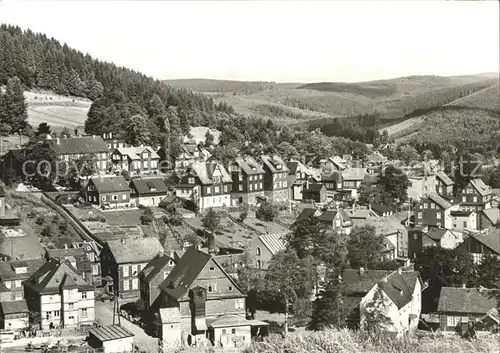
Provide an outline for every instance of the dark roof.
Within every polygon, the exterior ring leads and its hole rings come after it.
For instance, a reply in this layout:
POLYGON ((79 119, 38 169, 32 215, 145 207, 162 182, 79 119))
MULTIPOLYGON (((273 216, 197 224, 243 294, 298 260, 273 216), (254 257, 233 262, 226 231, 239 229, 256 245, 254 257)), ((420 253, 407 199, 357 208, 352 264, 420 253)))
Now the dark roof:
MULTIPOLYGON (((439 195, 435 193, 428 195, 428 197, 429 199, 436 203, 441 207, 444 209, 448 209, 452 205, 450 202, 439 195)), ((425 200, 424 201, 425 203, 425 200)))
POLYGON ((472 213, 472 211, 452 211, 451 210, 450 215, 454 217, 459 217, 470 216, 472 213))
POLYGON ((183 296, 206 265, 210 261, 211 257, 209 254, 190 247, 183 255, 166 279, 158 286, 161 290, 166 292, 175 299, 178 299, 183 296))
POLYGON ((442 181, 445 185, 449 186, 454 184, 454 181, 446 174, 442 171, 437 171, 435 175, 436 175, 436 177, 442 181))
POLYGON ((148 262, 161 252, 163 251, 163 247, 157 237, 147 237, 149 238, 129 239, 125 239, 125 244, 123 244, 124 239, 107 241, 107 244, 115 260, 118 264, 131 263, 148 262))
POLYGON ((260 157, 263 162, 269 169, 271 173, 279 173, 284 172, 289 173, 289 170, 287 166, 284 162, 277 154, 273 154, 272 156, 267 155, 263 155, 260 157), (281 165, 280 169, 277 168, 281 165))
POLYGON ((500 255, 500 229, 494 228, 489 228, 486 232, 482 233, 470 233, 470 236, 474 238, 481 243, 486 246, 494 252, 500 255))
POLYGON ((481 290, 477 288, 466 288, 442 287, 441 290, 437 312, 451 312, 469 314, 485 314, 492 308, 496 307, 497 301, 492 290, 481 290))
POLYGON ((163 269, 169 265, 170 261, 173 261, 175 264, 175 259, 165 254, 162 256, 158 255, 149 262, 143 270, 139 273, 139 277, 143 278, 146 283, 149 283, 157 274, 161 273, 163 269))
POLYGON ((308 188, 303 191, 304 192, 313 193, 317 193, 321 191, 322 189, 326 188, 324 184, 322 183, 313 183, 309 184, 308 188))
POLYGON ((79 276, 77 272, 68 261, 61 261, 50 259, 24 283, 39 293, 55 293, 59 292, 61 288, 76 288, 90 290, 94 288, 79 276))
POLYGON ((66 249, 62 248, 64 249, 47 249, 47 256, 48 258, 59 259, 63 259, 70 256, 77 257, 82 257, 86 256, 84 248, 70 248, 66 249))
POLYGON ((29 313, 29 311, 26 300, 18 300, 16 301, 1 302, 0 304, 1 310, 2 311, 4 315, 13 314, 25 313, 29 313))
POLYGON ((89 329, 89 333, 95 336, 98 340, 102 342, 115 340, 130 337, 134 337, 135 335, 124 327, 120 325, 110 325, 108 326, 98 327, 89 329))
POLYGON ((427 231, 427 236, 432 239, 436 241, 438 241, 442 239, 443 237, 449 230, 444 228, 429 228, 428 233, 427 231))
POLYGON ((5 280, 25 279, 28 278, 40 268, 45 262, 43 259, 33 259, 29 260, 25 260, 4 262, 0 262, 0 279, 4 281, 5 280), (27 267, 26 273, 16 273, 14 269, 21 267, 27 267))
POLYGON ((394 271, 382 270, 364 270, 362 271, 354 269, 346 269, 342 278, 342 283, 346 284, 346 289, 347 295, 360 294, 366 295, 370 289, 387 275, 394 271))
POLYGON ((105 152, 108 153, 108 148, 106 142, 99 136, 94 137, 87 137, 65 138, 54 139, 54 149, 57 154, 80 154, 101 153, 105 152))
POLYGON ((299 162, 295 161, 290 161, 292 162, 288 162, 287 165, 290 174, 295 174, 297 169, 298 165, 299 162))
POLYGON ((379 285, 382 289, 388 296, 396 305, 400 309, 412 301, 413 291, 407 282, 407 280, 403 274, 403 273, 400 274, 396 271, 387 276, 387 283, 384 279, 379 282, 379 285))
POLYGON ((494 226, 500 219, 500 210, 497 208, 488 208, 490 209, 485 209, 482 211, 483 213, 494 226))
POLYGON ((89 182, 93 183, 99 193, 107 193, 116 192, 131 191, 128 183, 123 176, 115 176, 113 177, 100 177, 92 178, 89 182))
POLYGON ((237 157, 234 162, 238 164, 238 165, 247 175, 264 174, 265 172, 261 166, 259 164, 253 157, 249 156, 244 156, 246 157, 237 157))
POLYGON ((371 209, 378 214, 381 215, 385 213, 394 212, 394 210, 387 206, 383 204, 379 204, 375 203, 373 204, 371 204, 371 209))
POLYGON ((162 178, 153 178, 149 179, 132 179, 131 184, 133 189, 135 189, 138 195, 157 194, 161 193, 166 194, 168 191, 168 187, 162 178))
POLYGON ((221 175, 222 183, 230 183, 233 181, 227 171, 221 163, 215 162, 199 162, 197 161, 192 163, 188 170, 186 174, 191 174, 195 175, 200 179, 201 183, 205 185, 209 185, 213 184, 212 178, 215 170, 218 169, 221 175))
POLYGON ((339 211, 334 210, 330 210, 325 212, 318 217, 318 220, 322 222, 333 222, 338 212, 339 211))
POLYGON ((304 208, 298 216, 296 220, 296 222, 302 221, 303 220, 312 218, 317 211, 317 210, 318 209, 314 208, 306 207, 308 208, 304 208))

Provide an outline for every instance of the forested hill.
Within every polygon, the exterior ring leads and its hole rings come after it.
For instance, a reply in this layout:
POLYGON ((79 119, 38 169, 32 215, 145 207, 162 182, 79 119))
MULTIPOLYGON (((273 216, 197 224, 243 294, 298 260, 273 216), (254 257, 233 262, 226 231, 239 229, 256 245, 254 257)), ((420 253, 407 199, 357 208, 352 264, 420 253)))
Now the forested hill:
POLYGON ((0 85, 5 85, 10 78, 17 76, 26 89, 34 88, 51 90, 59 94, 88 98, 94 101, 89 113, 85 128, 87 133, 97 134, 109 131, 121 132, 124 138, 135 132, 141 136, 132 136, 133 142, 153 141, 160 142, 160 132, 171 131, 177 133, 191 125, 205 124, 214 119, 219 112, 232 113, 232 108, 226 103, 215 105, 211 98, 185 90, 172 88, 159 81, 129 69, 117 66, 111 63, 100 61, 42 34, 3 24, 0 27, 0 85))

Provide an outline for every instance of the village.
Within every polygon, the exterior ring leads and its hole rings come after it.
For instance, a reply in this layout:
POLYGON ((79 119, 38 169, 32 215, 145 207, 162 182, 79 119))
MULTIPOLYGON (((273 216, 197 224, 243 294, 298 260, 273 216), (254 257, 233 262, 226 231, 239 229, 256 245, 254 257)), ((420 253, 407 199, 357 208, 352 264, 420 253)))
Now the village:
MULTIPOLYGON (((347 326, 355 331, 377 321, 384 332, 398 338, 417 330, 438 331, 451 335, 498 332, 500 321, 494 289, 485 285, 448 285, 442 282, 439 287, 418 271, 433 266, 421 259, 436 251, 460 251, 477 267, 486 259, 500 258, 499 190, 490 188, 479 176, 458 187, 436 159, 409 163, 389 159, 376 147, 361 162, 350 155, 325 155, 311 164, 297 159, 286 160, 275 153, 252 156, 242 152, 244 145, 235 145, 236 157, 223 161, 213 158, 218 133, 207 128, 196 128, 182 138, 181 151, 173 161, 162 146, 130 146, 110 132, 100 136, 75 134, 40 134, 38 138, 54 148, 57 162, 91 160, 93 172, 81 177, 71 187, 54 184, 51 192, 31 187, 34 174, 26 175, 26 149, 11 149, 2 157, 2 169, 15 171, 17 183, 0 186, 0 299, 0 346, 2 351, 33 350, 66 343, 66 350, 78 352, 91 347, 96 352, 154 351, 185 347, 243 347, 267 335, 286 334, 301 327, 296 303, 287 298, 290 284, 277 285, 278 301, 274 311, 255 287, 257 283, 269 281, 283 263, 278 259, 310 249, 298 240, 313 229, 319 230, 314 236, 352 239, 370 231, 379 242, 369 262, 351 260, 338 279, 344 291, 341 303, 347 326), (400 177, 405 180, 403 194, 408 198, 401 203, 395 193, 392 202, 373 202, 368 195, 390 183, 386 190, 398 189, 400 177)), ((312 286, 304 296, 312 303, 328 292, 329 267, 335 260, 326 255, 315 262, 312 286)), ((298 279, 304 272, 303 265, 297 265, 288 278, 298 279)), ((348 257, 363 256, 350 251, 348 257)))

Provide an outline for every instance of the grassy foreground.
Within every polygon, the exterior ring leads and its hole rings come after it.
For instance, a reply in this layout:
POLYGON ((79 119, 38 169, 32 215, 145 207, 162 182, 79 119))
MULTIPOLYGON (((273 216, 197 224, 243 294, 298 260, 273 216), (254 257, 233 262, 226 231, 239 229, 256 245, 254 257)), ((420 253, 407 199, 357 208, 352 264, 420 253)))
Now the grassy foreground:
POLYGON ((481 352, 488 353, 499 352, 500 348, 499 335, 490 335, 470 341, 454 336, 435 335, 434 337, 420 337, 412 336, 400 340, 392 339, 382 336, 371 336, 363 332, 355 332, 347 330, 327 330, 322 332, 317 332, 303 337, 291 334, 284 339, 278 336, 270 336, 263 342, 259 342, 246 349, 244 353, 345 353, 442 353, 476 353, 481 352))

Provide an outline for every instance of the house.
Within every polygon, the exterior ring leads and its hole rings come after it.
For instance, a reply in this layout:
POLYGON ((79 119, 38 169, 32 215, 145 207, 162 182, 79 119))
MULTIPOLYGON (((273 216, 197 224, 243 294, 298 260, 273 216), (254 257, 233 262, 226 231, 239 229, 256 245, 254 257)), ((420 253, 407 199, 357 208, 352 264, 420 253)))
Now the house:
POLYGON ((350 168, 342 171, 340 175, 341 175, 342 188, 341 191, 350 192, 352 198, 355 199, 357 198, 357 191, 364 179, 366 174, 366 168, 350 168))
POLYGON ((451 211, 450 214, 452 218, 452 228, 460 230, 477 230, 477 226, 476 222, 478 218, 475 212, 471 211, 462 211, 451 211))
POLYGON ((54 328, 58 327, 69 328, 80 327, 84 325, 92 325, 95 319, 94 304, 95 300, 94 291, 94 287, 85 282, 67 260, 58 261, 54 259, 50 259, 27 280, 23 282, 25 293, 25 297, 29 310, 33 313, 39 314, 40 320, 40 325, 42 329, 54 328))
POLYGON ((274 255, 280 251, 284 251, 286 247, 284 238, 284 234, 265 234, 254 238, 250 243, 248 250, 252 255, 252 264, 254 268, 259 269, 267 269, 269 265, 270 261, 274 255))
POLYGON ((132 352, 134 349, 134 334, 121 325, 109 325, 107 326, 94 327, 89 329, 89 335, 87 339, 89 346, 100 352, 107 353, 113 353, 132 352))
POLYGON ((263 155, 260 157, 263 164, 263 168, 265 172, 264 177, 264 195, 270 200, 276 202, 285 202, 289 200, 288 182, 287 177, 289 173, 289 169, 281 158, 276 154, 271 155, 263 155))
POLYGON ((163 178, 150 178, 144 179, 140 178, 133 178, 130 184, 131 192, 131 196, 137 205, 150 206, 158 206, 165 197, 169 195, 168 187, 165 182, 163 178))
POLYGON ((415 207, 414 210, 414 214, 417 226, 423 226, 442 227, 447 229, 451 229, 453 225, 453 218, 451 215, 451 211, 458 211, 460 207, 460 204, 455 204, 434 193, 421 200, 415 207))
POLYGON ((29 310, 26 301, 23 299, 19 300, 11 301, 4 301, 0 302, 0 330, 4 330, 13 331, 22 330, 27 328, 29 324, 29 310))
POLYGON ((492 189, 492 193, 491 206, 493 208, 500 208, 500 189, 492 189))
POLYGON ((104 172, 108 171, 110 167, 109 158, 109 152, 106 142, 99 136, 88 136, 84 137, 62 138, 54 138, 54 150, 59 160, 68 162, 71 161, 75 161, 83 157, 87 158, 93 155, 96 159, 96 166, 99 171, 104 172))
POLYGON ((479 214, 483 209, 491 208, 492 193, 492 189, 488 186, 479 178, 468 181, 470 182, 461 190, 460 195, 460 209, 467 211, 473 211, 479 214))
POLYGON ((0 282, 3 286, 2 294, 2 300, 17 301, 24 299, 24 289, 22 282, 30 278, 30 276, 38 270, 46 261, 42 259, 34 259, 30 260, 17 260, 5 262, 0 262, 0 282))
POLYGON ((59 249, 47 249, 45 257, 47 261, 48 260, 53 259, 61 261, 62 260, 67 260, 80 276, 89 284, 93 285, 92 266, 83 248, 71 248, 65 243, 65 248, 59 249))
POLYGON ((334 157, 329 157, 328 159, 320 161, 321 171, 322 169, 321 176, 321 180, 324 180, 324 177, 326 177, 325 181, 326 180, 331 180, 327 178, 332 175, 335 172, 341 172, 349 168, 348 162, 341 157, 337 156, 332 156, 334 157))
POLYGON ((99 177, 90 179, 84 189, 85 199, 89 202, 103 208, 111 208, 128 207, 130 203, 130 188, 128 183, 123 176, 114 176, 112 177, 99 177))
MULTIPOLYGON (((192 141, 181 144, 180 152, 177 157, 174 161, 173 166, 174 171, 181 173, 185 171, 194 161, 202 162, 207 160, 210 154, 207 150, 198 146, 194 141, 192 141)), ((161 161, 169 161, 168 152, 166 154, 164 149, 162 146, 157 152, 160 157, 161 161)))
POLYGON ((18 226, 20 223, 20 218, 11 212, 7 210, 6 209, 6 194, 4 189, 0 184, 0 226, 18 226))
POLYGON ((377 218, 373 217, 368 219, 365 224, 374 226, 375 228, 376 234, 384 237, 384 253, 386 259, 408 259, 408 232, 405 226, 401 224, 398 218, 394 216, 388 216, 384 218, 377 218))
POLYGON ((394 215, 394 209, 393 209, 390 207, 383 204, 372 203, 370 206, 370 209, 376 214, 381 217, 386 217, 394 215))
POLYGON ((318 203, 327 203, 327 191, 326 186, 322 183, 311 183, 307 182, 303 185, 302 196, 302 200, 307 202, 308 201, 312 201, 318 203))
POLYGON ((469 236, 464 239, 463 243, 458 245, 468 253, 472 255, 474 263, 481 263, 484 256, 496 256, 500 258, 500 229, 496 228, 491 228, 479 233, 469 233, 469 236))
POLYGON ((490 208, 488 209, 482 210, 480 214, 480 229, 487 229, 493 227, 497 227, 497 229, 500 225, 500 209, 496 208, 490 208))
MULTIPOLYGON (((442 331, 460 331, 470 323, 476 323, 491 313, 491 309, 496 309, 497 305, 497 301, 492 290, 480 288, 470 288, 442 287, 440 294, 437 311, 439 318, 440 327, 442 331)), ((497 329, 499 324, 497 311, 495 320, 497 329)))
POLYGON ((307 181, 311 183, 319 181, 320 178, 315 175, 312 171, 299 161, 294 160, 287 163, 287 166, 289 170, 289 173, 287 177, 287 183, 290 187, 290 199, 296 201, 304 200, 302 193, 307 181))
POLYGON ((405 271, 365 270, 361 267, 359 270, 347 269, 342 277, 342 282, 347 290, 344 306, 347 316, 348 327, 354 328, 367 325, 374 324, 374 317, 382 315, 387 318, 387 322, 380 323, 382 329, 391 335, 400 336, 417 328, 421 311, 421 292, 425 287, 417 271, 405 271))
POLYGON ((230 206, 231 202, 230 198, 232 179, 221 163, 215 162, 193 162, 181 178, 175 190, 176 196, 188 199, 192 199, 199 206, 199 210, 202 211, 208 208, 230 206))
POLYGON ((83 249, 83 250, 91 269, 91 279, 88 280, 90 284, 97 286, 101 284, 101 267, 100 254, 102 249, 102 245, 94 241, 83 241, 79 242, 71 243, 71 247, 83 249))
POLYGON ((110 153, 114 151, 115 149, 120 148, 126 147, 125 141, 117 139, 114 137, 112 132, 106 132, 101 135, 107 146, 110 153))
POLYGON ((309 207, 305 207, 297 217, 295 221, 295 223, 297 223, 303 220, 309 219, 313 217, 319 217, 321 214, 320 210, 319 210, 316 208, 309 207))
POLYGON ((353 222, 347 212, 342 209, 337 210, 329 210, 325 212, 318 217, 318 221, 327 225, 335 230, 343 231, 347 234, 350 234, 353 226, 353 222))
POLYGON ((140 285, 140 295, 145 305, 146 312, 147 312, 160 293, 160 289, 158 287, 167 277, 174 267, 176 262, 178 259, 173 252, 166 254, 161 252, 151 260, 141 271, 138 276, 140 285))
POLYGON ((365 209, 357 208, 353 205, 352 209, 351 210, 348 214, 350 218, 353 223, 353 226, 358 226, 363 225, 370 220, 374 219, 378 219, 379 217, 371 208, 365 209))
POLYGON ((120 240, 114 240, 106 242, 101 252, 101 260, 102 274, 103 278, 109 276, 113 279, 113 283, 108 285, 107 289, 111 292, 127 298, 140 296, 139 279, 139 274, 153 258, 164 251, 162 246, 157 238, 147 238, 129 239, 123 238, 120 240))
POLYGON ((111 154, 111 159, 113 170, 120 171, 124 170, 130 173, 143 174, 151 174, 159 170, 160 157, 151 146, 141 146, 139 147, 124 147, 116 148, 111 154))
POLYGON ((160 285, 161 293, 154 304, 158 309, 171 308, 168 314, 169 320, 162 317, 159 326, 163 328, 165 321, 170 321, 170 330, 160 332, 160 340, 165 344, 180 342, 185 345, 235 347, 247 346, 251 343, 252 326, 267 326, 267 323, 246 319, 245 295, 234 281, 211 255, 189 247, 182 257, 168 276, 160 285), (180 330, 176 329, 180 325, 180 330))
POLYGON ((419 172, 419 175, 409 175, 408 178, 410 185, 407 190, 408 198, 415 200, 420 200, 428 196, 428 195, 436 192, 436 178, 432 175, 421 175, 419 172))
POLYGON ((462 232, 453 231, 449 229, 439 228, 431 228, 433 227, 427 229, 422 233, 429 238, 424 240, 422 247, 430 246, 434 246, 438 245, 443 248, 451 249, 455 249, 458 245, 462 243, 464 239, 462 232))
POLYGON ((257 197, 264 197, 264 179, 265 171, 253 157, 246 156, 244 157, 237 157, 229 166, 229 172, 232 178, 231 197, 235 199, 237 204, 246 204, 257 205, 257 197))
POLYGON ((435 175, 436 183, 436 187, 435 191, 440 195, 445 196, 452 195, 453 193, 454 182, 447 174, 442 171, 436 171, 435 175))

